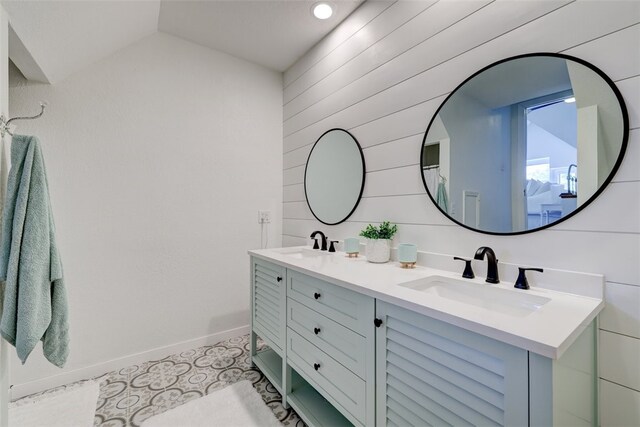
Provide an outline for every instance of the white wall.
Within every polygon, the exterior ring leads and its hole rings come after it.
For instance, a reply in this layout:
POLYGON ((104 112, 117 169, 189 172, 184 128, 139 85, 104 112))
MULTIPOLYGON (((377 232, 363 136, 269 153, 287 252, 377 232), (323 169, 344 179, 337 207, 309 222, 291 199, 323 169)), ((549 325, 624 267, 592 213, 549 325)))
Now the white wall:
MULTIPOLYGON (((45 155, 60 248, 69 295, 71 335, 71 353, 62 382, 107 370, 137 360, 143 360, 224 337, 226 330, 237 336, 249 322, 248 249, 260 247, 260 230, 257 220, 257 209, 270 209, 274 220, 270 227, 270 245, 281 245, 282 160, 282 74, 159 32, 54 85, 20 85, 10 90, 10 108, 12 116, 37 112, 40 99, 50 101, 49 109, 41 120, 19 123, 19 133, 38 135, 45 155)), ((13 366, 13 383, 22 384, 61 372, 45 362, 38 348, 24 367, 13 366)), ((52 384, 41 380, 26 391, 52 384)))
POLYGON ((366 223, 390 220, 399 223, 400 230, 395 242, 416 242, 422 250, 470 257, 480 245, 490 245, 504 262, 605 274, 607 306, 600 319, 601 336, 607 343, 601 346, 601 416, 603 425, 640 425, 640 378, 637 374, 640 343, 640 101, 640 24, 640 3, 627 1, 525 2, 503 1, 450 2, 440 1, 420 13, 415 2, 396 2, 362 27, 357 25, 378 2, 367 2, 335 31, 284 74, 284 201, 283 242, 287 245, 304 244, 311 231, 321 229, 334 239, 355 236, 366 223), (599 67, 615 81, 629 106, 631 132, 627 155, 612 184, 585 211, 550 229, 523 236, 494 236, 475 233, 453 224, 434 207, 426 195, 420 178, 419 157, 423 134, 436 109, 450 91, 473 72, 497 60, 517 54, 545 51, 561 52, 583 58, 599 67), (303 187, 304 164, 311 145, 324 130, 340 126, 352 132, 362 145, 368 170, 363 199, 349 221, 331 228, 315 222, 305 203, 303 187))

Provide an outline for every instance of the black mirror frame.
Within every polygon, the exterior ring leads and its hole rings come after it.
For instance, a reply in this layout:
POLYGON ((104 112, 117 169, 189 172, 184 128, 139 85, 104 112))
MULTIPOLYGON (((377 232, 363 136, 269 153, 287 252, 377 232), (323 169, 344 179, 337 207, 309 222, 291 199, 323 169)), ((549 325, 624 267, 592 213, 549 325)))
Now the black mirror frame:
POLYGON ((628 111, 622 95, 612 79, 601 70, 592 64, 584 60, 568 55, 549 52, 540 52, 513 56, 491 63, 468 77, 453 90, 440 105, 431 119, 423 137, 420 155, 420 159, 419 168, 422 181, 427 194, 432 202, 442 214, 455 223, 469 230, 484 234, 502 236, 509 236, 527 234, 543 230, 556 225, 572 217, 581 211, 594 201, 604 190, 610 183, 617 172, 622 162, 627 149, 629 134, 629 120, 628 111), (556 221, 533 229, 506 233, 481 230, 470 227, 453 218, 441 209, 434 198, 429 191, 427 185, 422 168, 422 161, 426 138, 433 123, 440 111, 450 98, 463 86, 469 81, 478 75, 489 69, 502 63, 518 59, 537 56, 547 56, 560 58, 573 61, 585 66, 597 73, 609 86, 618 100, 623 118, 623 135, 619 155, 611 171, 603 183, 598 189, 586 202, 579 206, 572 212, 556 221))
POLYGON ((347 220, 355 211, 362 197, 365 184, 366 170, 366 165, 364 156, 361 145, 355 137, 351 133, 344 129, 340 128, 333 128, 324 132, 316 141, 310 151, 305 164, 304 183, 305 200, 313 216, 320 222, 326 225, 337 225, 347 220), (359 195, 351 211, 341 220, 334 223, 329 223, 324 221, 318 217, 309 204, 306 182, 307 170, 310 158, 318 142, 328 133, 333 131, 342 131, 349 135, 355 143, 358 149, 361 158, 363 170, 362 174, 362 178, 359 195))

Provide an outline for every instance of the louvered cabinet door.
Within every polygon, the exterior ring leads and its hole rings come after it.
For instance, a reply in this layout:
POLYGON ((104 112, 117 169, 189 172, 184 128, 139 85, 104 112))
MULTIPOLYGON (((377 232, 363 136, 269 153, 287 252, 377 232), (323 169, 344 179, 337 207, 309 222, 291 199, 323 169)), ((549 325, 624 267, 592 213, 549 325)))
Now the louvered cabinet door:
POLYGON ((285 278, 286 268, 254 258, 252 264, 252 322, 254 332, 259 336, 277 353, 282 357, 285 346, 285 325, 286 311, 285 278))
POLYGON ((376 418, 377 426, 528 426, 528 362, 526 351, 454 326, 377 300, 376 317, 382 320, 382 325, 377 329, 376 344, 376 418))

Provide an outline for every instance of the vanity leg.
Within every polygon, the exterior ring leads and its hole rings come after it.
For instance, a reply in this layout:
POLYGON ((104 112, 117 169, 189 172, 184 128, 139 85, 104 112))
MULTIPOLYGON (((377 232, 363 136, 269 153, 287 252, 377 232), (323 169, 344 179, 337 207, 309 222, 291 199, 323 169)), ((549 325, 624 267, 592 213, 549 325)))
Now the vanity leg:
POLYGON ((292 368, 287 364, 285 359, 283 359, 283 376, 282 389, 283 393, 282 398, 282 404, 285 409, 291 408, 287 401, 287 397, 292 391, 292 386, 291 382, 292 378, 292 368))
POLYGON ((253 359, 257 352, 257 336, 253 330, 250 333, 250 361, 251 367, 255 367, 255 364, 253 363, 253 359))

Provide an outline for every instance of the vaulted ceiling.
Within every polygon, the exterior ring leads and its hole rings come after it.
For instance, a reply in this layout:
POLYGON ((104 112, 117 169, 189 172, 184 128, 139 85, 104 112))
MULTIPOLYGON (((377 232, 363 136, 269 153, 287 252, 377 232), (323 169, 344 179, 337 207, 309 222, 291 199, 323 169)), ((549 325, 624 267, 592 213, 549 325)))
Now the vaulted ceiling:
POLYGON ((9 14, 11 26, 10 41, 10 57, 23 74, 31 80, 53 83, 60 81, 75 72, 157 31, 162 31, 247 60, 277 71, 284 71, 361 4, 362 0, 332 0, 336 10, 332 17, 324 21, 316 20, 311 13, 311 7, 317 0, 270 0, 248 1, 244 0, 210 1, 151 0, 139 1, 27 1, 3 0, 1 4, 9 14))

